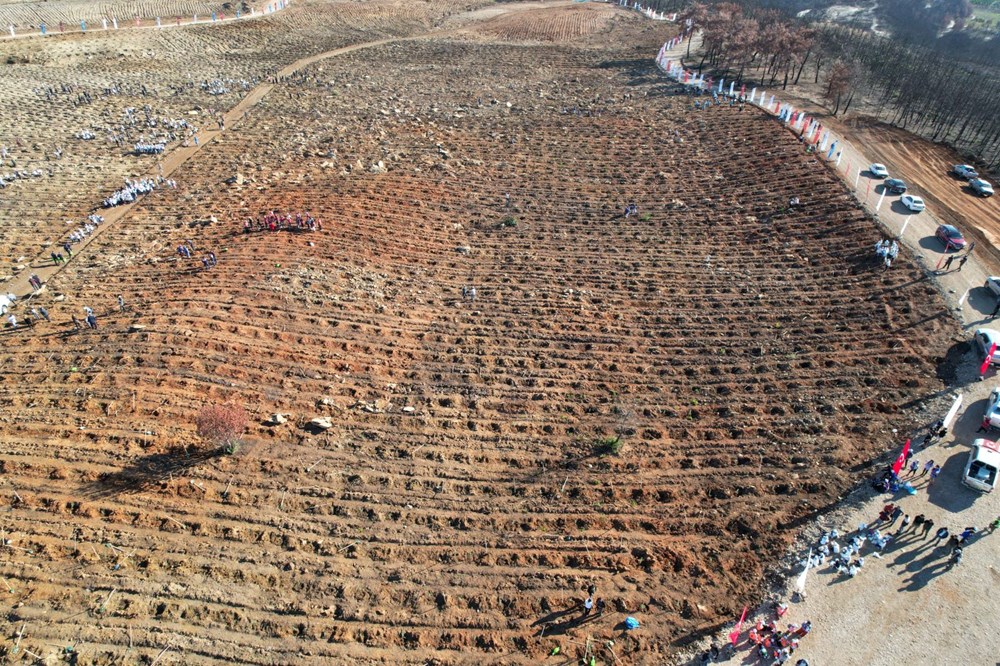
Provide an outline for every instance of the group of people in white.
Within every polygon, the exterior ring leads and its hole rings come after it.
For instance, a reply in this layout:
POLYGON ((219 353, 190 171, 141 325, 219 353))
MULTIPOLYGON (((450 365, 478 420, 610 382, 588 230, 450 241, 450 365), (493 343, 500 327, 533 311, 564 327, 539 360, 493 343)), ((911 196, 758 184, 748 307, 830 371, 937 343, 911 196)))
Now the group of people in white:
POLYGON ((105 199, 102 207, 109 208, 120 205, 134 202, 138 196, 151 192, 159 185, 164 184, 171 188, 176 189, 176 182, 173 180, 166 180, 161 177, 155 178, 145 178, 131 181, 126 180, 124 186, 105 199))
POLYGON ((134 147, 134 152, 137 154, 162 154, 165 149, 165 143, 136 143, 134 147))
POLYGON ((69 234, 69 240, 73 243, 79 243, 92 234, 100 224, 104 222, 104 218, 96 214, 91 214, 84 223, 69 234))
POLYGON ((894 238, 891 242, 887 239, 883 239, 875 244, 875 251, 878 258, 884 265, 886 269, 890 268, 893 261, 897 258, 899 251, 899 244, 894 238))

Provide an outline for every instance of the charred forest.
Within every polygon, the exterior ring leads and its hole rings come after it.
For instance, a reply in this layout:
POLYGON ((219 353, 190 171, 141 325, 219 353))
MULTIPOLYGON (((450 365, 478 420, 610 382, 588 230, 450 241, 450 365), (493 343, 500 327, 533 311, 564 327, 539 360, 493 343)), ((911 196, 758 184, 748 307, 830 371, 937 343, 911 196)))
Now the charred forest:
POLYGON ((675 0, 651 0, 656 11, 678 12, 682 30, 701 35, 702 48, 697 52, 686 51, 688 64, 698 70, 746 84, 785 88, 802 83, 820 84, 830 112, 835 116, 854 110, 928 139, 951 146, 981 167, 995 172, 1000 165, 1000 45, 1000 39, 964 28, 974 9, 964 0, 940 2, 908 9, 901 5, 887 15, 881 7, 878 21, 863 27, 861 21, 836 22, 813 10, 830 3, 774 2, 742 2, 692 3, 675 0))

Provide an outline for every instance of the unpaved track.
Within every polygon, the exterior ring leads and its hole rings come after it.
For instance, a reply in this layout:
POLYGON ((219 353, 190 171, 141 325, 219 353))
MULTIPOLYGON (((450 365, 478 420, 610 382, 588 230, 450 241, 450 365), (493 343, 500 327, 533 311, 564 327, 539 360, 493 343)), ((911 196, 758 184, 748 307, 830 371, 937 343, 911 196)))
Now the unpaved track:
MULTIPOLYGON (((235 106, 224 114, 226 130, 220 130, 217 125, 213 128, 202 128, 198 134, 198 146, 191 138, 165 153, 160 161, 161 167, 147 172, 145 177, 156 178, 159 174, 168 180, 183 165, 224 131, 233 131, 248 112, 274 89, 274 82, 266 82, 256 86, 235 106)), ((433 37, 441 37, 459 32, 464 28, 452 28, 445 30, 434 30, 421 35, 398 38, 388 38, 342 47, 297 60, 283 68, 277 74, 278 78, 286 77, 320 61, 356 51, 380 46, 390 43, 418 40, 433 37)), ((33 292, 27 281, 31 274, 38 275, 45 283, 65 267, 52 265, 49 255, 53 247, 38 254, 34 260, 29 262, 30 267, 19 274, 2 287, 3 293, 12 292, 20 298, 33 292)), ((106 219, 89 237, 73 246, 73 257, 68 262, 76 261, 90 244, 111 225, 126 219, 144 197, 140 197, 133 203, 96 211, 106 219)), ((538 9, 538 2, 524 5, 512 5, 502 8, 501 13, 505 13, 538 9)), ((484 15, 481 9, 467 13, 469 17, 489 21, 497 16, 496 11, 484 15)), ((571 3, 559 2, 546 5, 552 7, 564 6, 571 3)), ((460 17, 452 17, 451 22, 462 22, 460 17)))

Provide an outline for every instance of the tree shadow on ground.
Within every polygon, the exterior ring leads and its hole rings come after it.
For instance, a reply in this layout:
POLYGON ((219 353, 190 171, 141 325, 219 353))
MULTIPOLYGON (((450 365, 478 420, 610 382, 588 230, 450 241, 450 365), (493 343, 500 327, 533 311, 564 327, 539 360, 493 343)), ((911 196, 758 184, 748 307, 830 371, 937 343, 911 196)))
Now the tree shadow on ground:
POLYGON ((204 450, 193 451, 179 446, 163 452, 150 455, 135 461, 128 466, 116 472, 104 473, 96 480, 81 488, 81 494, 88 499, 107 498, 122 494, 141 492, 155 485, 161 484, 175 474, 183 474, 189 470, 224 454, 222 449, 204 450))

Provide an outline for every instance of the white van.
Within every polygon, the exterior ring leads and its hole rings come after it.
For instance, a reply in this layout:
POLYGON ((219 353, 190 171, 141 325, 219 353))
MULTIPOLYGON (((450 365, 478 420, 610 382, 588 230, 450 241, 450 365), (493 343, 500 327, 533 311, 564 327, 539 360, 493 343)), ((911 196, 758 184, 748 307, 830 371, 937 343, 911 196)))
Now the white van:
POLYGON ((998 473, 1000 469, 1000 443, 980 438, 974 441, 970 455, 963 477, 963 483, 971 488, 985 492, 991 492, 996 485, 998 473))

